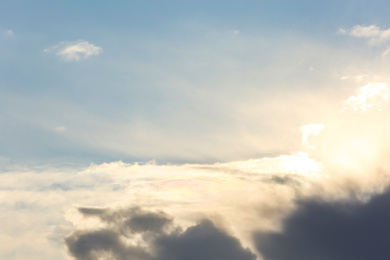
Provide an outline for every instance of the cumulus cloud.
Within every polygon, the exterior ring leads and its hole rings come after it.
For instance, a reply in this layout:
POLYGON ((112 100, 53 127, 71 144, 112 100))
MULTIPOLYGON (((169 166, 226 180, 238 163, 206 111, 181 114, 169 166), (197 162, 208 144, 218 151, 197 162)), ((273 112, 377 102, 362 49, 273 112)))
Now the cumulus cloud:
POLYGON ((89 58, 90 57, 99 55, 103 50, 101 47, 94 45, 86 41, 80 40, 79 41, 67 42, 62 42, 57 45, 51 47, 43 50, 45 51, 43 52, 54 52, 59 56, 63 58, 67 61, 78 61, 89 58))
POLYGON ((379 37, 382 35, 386 36, 386 34, 387 30, 382 30, 378 27, 374 25, 367 26, 357 25, 351 29, 349 33, 351 36, 358 37, 366 38, 379 37))
POLYGON ((291 260, 314 259, 351 260, 358 260, 373 259, 384 260, 390 258, 390 254, 387 243, 390 231, 389 219, 390 217, 390 192, 388 191, 383 194, 377 195, 365 203, 360 201, 344 201, 332 202, 312 199, 308 200, 300 201, 298 209, 284 221, 283 232, 263 233, 256 233, 254 237, 258 249, 266 260, 291 260))
POLYGON ((385 83, 370 83, 360 88, 357 95, 349 97, 348 99, 344 101, 344 105, 345 105, 344 109, 351 109, 355 111, 360 111, 365 112, 370 110, 375 109, 381 110, 386 103, 389 99, 390 95, 389 89, 385 83))
POLYGON ((184 230, 180 227, 174 227, 168 228, 173 225, 172 218, 161 212, 144 212, 138 208, 124 210, 112 211, 105 209, 83 208, 78 210, 85 216, 95 216, 108 225, 102 229, 76 231, 66 238, 66 242, 69 252, 75 259, 82 260, 95 259, 103 255, 110 256, 115 259, 164 260, 199 259, 210 260, 221 259, 234 260, 238 259, 249 260, 255 260, 257 256, 248 249, 243 248, 238 239, 228 234, 215 226, 210 220, 203 220, 199 223, 184 230))

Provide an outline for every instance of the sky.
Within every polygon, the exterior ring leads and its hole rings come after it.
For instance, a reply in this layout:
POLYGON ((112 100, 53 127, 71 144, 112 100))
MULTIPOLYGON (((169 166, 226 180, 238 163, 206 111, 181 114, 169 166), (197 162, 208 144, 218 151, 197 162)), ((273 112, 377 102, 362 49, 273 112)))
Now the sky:
POLYGON ((209 260, 227 259, 260 260, 331 259, 335 260, 390 259, 386 244, 390 232, 388 221, 390 193, 389 145, 390 79, 387 68, 390 64, 390 4, 385 1, 218 1, 42 1, 5 0, 0 3, 0 233, 0 258, 9 260, 24 259, 66 259, 209 260))

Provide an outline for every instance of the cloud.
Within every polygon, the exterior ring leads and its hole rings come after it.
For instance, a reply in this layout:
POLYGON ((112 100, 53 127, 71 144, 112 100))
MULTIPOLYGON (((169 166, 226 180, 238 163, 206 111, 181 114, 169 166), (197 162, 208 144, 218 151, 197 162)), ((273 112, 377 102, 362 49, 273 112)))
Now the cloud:
MULTIPOLYGON (((367 115, 360 113, 337 113, 338 118, 319 124, 305 125, 302 129, 302 140, 312 147, 314 138, 328 138, 326 149, 327 156, 314 159, 308 154, 301 152, 265 158, 204 164, 159 164, 154 161, 146 163, 125 163, 120 161, 100 164, 77 170, 60 171, 49 168, 31 170, 6 168, 0 176, 0 210, 7 212, 6 216, 0 216, 2 241, 7 241, 7 249, 0 250, 0 258, 17 253, 23 259, 60 259, 62 251, 77 259, 96 259, 100 257, 108 259, 191 259, 187 251, 197 257, 210 258, 220 254, 226 258, 232 255, 239 259, 253 259, 260 249, 258 234, 280 234, 284 232, 284 220, 299 210, 303 202, 316 201, 333 204, 338 203, 365 203, 378 194, 387 191, 389 186, 388 161, 388 130, 385 113, 373 113, 367 115), (353 168, 347 168, 344 162, 352 162, 353 168), (209 253, 203 256, 196 255, 198 251, 209 253), (42 247, 46 255, 42 256, 42 247)), ((266 247, 267 240, 261 244, 266 247)), ((48 129, 53 130, 53 124, 48 129)))
POLYGON ((357 25, 353 27, 348 31, 342 29, 341 28, 339 32, 343 34, 347 34, 353 37, 361 38, 365 38, 370 40, 370 43, 378 44, 389 40, 390 38, 390 28, 384 30, 375 25, 363 26, 365 25, 357 25))
POLYGON ((62 126, 57 126, 59 127, 55 127, 54 130, 57 132, 65 132, 67 130, 66 127, 62 126))
POLYGON ((390 52, 390 48, 386 49, 382 54, 382 57, 384 57, 388 56, 390 52))
MULTIPOLYGON (((273 161, 247 161, 210 165, 168 165, 111 163, 92 167, 81 174, 88 175, 112 176, 113 182, 122 184, 122 196, 116 203, 107 207, 77 207, 73 212, 69 211, 67 220, 73 222, 74 230, 65 240, 69 253, 77 260, 94 259, 98 256, 106 256, 115 259, 149 259, 153 260, 172 259, 217 259, 218 254, 223 259, 259 259, 255 255, 258 251, 265 256, 264 260, 281 259, 272 257, 272 248, 279 246, 271 244, 273 234, 286 234, 290 216, 295 216, 295 212, 301 212, 306 204, 339 205, 335 208, 349 211, 348 205, 359 207, 367 202, 374 201, 377 195, 389 188, 389 175, 383 172, 360 174, 322 174, 316 177, 297 173, 280 173, 274 165, 285 164, 288 160, 279 158, 273 161), (270 173, 266 173, 267 166, 271 166, 270 173)), ((320 215, 326 219, 326 214, 321 212, 300 222, 305 223, 316 222, 315 218, 320 215)), ((303 164, 296 157, 291 163, 303 164)))
POLYGON ((117 260, 126 259, 149 260, 180 260, 184 259, 193 260, 201 259, 206 260, 224 259, 229 260, 234 260, 238 259, 247 260, 255 260, 257 256, 248 249, 244 249, 237 238, 229 235, 224 231, 218 228, 210 220, 203 220, 199 223, 184 230, 180 227, 175 227, 168 231, 166 228, 172 225, 172 219, 163 213, 143 212, 138 208, 125 210, 111 211, 104 209, 99 210, 84 208, 78 210, 85 216, 95 215, 105 222, 109 224, 106 228, 94 230, 74 231, 71 235, 66 238, 66 244, 71 255, 78 260, 84 260, 95 259, 104 255, 110 256, 117 260))
POLYGON ((381 37, 381 35, 386 36, 387 34, 387 30, 382 30, 378 27, 374 25, 366 26, 356 25, 351 29, 349 33, 351 36, 364 38, 381 37))
POLYGON ((298 209, 285 220, 283 228, 281 232, 265 233, 256 233, 254 237, 258 249, 266 260, 290 260, 313 259, 352 260, 362 260, 371 259, 384 260, 390 258, 390 254, 387 243, 390 231, 389 218, 390 220, 390 193, 389 191, 374 197, 366 203, 359 201, 348 201, 328 202, 320 200, 311 199, 298 202, 298 209))
POLYGON ((345 105, 344 109, 351 109, 354 111, 360 111, 365 112, 370 110, 375 109, 381 110, 386 103, 389 99, 390 95, 389 89, 385 83, 370 83, 360 88, 358 94, 354 96, 349 97, 348 99, 344 101, 344 105, 345 105))
POLYGON ((7 35, 11 37, 14 37, 15 35, 13 31, 14 30, 9 29, 11 30, 7 30, 6 32, 6 36, 7 35))
POLYGON ((76 233, 66 239, 66 243, 71 254, 75 259, 82 260, 87 260, 100 259, 105 256, 109 259, 115 259, 120 260, 124 259, 147 260, 151 259, 148 253, 144 250, 135 246, 127 245, 121 241, 119 234, 115 232, 108 230, 96 230, 96 231, 80 233, 76 233))
POLYGON ((324 128, 324 125, 320 124, 309 124, 301 127, 300 129, 302 132, 302 145, 305 147, 313 149, 316 147, 312 145, 311 145, 309 141, 309 137, 312 136, 318 136, 324 128))
POLYGON ((7 255, 17 254, 22 259, 61 259, 61 253, 66 249, 75 259, 96 259, 100 257, 123 259, 169 259, 168 255, 175 259, 191 259, 188 254, 196 251, 205 252, 204 260, 220 254, 228 259, 230 255, 243 259, 253 259, 256 249, 252 236, 254 231, 266 232, 280 230, 283 219, 295 209, 297 199, 320 198, 326 201, 348 200, 352 198, 365 201, 372 196, 387 189, 389 181, 388 174, 333 174, 324 171, 319 163, 303 155, 287 155, 279 157, 211 164, 159 165, 155 163, 129 163, 117 162, 93 165, 83 170, 72 169, 59 171, 51 168, 38 168, 31 172, 32 166, 25 169, 4 169, 0 175, 0 210, 8 213, 0 217, 2 240, 7 241, 5 249, 0 250, 0 258, 7 259, 7 255), (62 243, 66 236, 66 244, 62 243), (186 253, 183 248, 189 248, 186 253))
POLYGON ((59 56, 63 58, 67 61, 79 61, 85 59, 86 59, 92 56, 96 56, 102 53, 103 49, 88 42, 87 41, 79 40, 80 41, 68 42, 62 42, 59 44, 43 50, 45 51, 43 52, 54 52, 59 56))
POLYGON ((369 77, 371 75, 365 74, 357 74, 359 75, 347 76, 343 76, 339 79, 344 80, 350 80, 354 81, 358 83, 361 82, 369 77))

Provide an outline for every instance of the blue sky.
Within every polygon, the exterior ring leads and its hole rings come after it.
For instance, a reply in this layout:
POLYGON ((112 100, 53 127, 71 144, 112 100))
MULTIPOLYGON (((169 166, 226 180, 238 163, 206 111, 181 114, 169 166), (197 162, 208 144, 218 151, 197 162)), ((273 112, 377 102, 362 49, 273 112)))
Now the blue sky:
POLYGON ((390 4, 384 1, 134 1, 0 1, 0 196, 0 239, 0 258, 9 260, 26 259, 129 259, 199 259, 198 252, 206 252, 202 260, 215 260, 215 255, 223 255, 225 259, 292 260, 305 258, 359 260, 376 245, 378 254, 374 260, 389 259, 388 250, 372 242, 388 230, 379 208, 387 203, 389 186, 389 103, 390 97, 388 68, 390 64, 390 4), (330 239, 323 239, 322 233, 352 241, 359 236, 363 244, 338 250, 330 239), (310 224, 338 222, 328 230, 311 233, 310 224), (345 223, 351 223, 353 234, 345 239, 345 223), (306 249, 307 241, 316 241, 312 251, 306 249), (303 237, 297 237, 296 228, 303 231, 303 237), (351 215, 345 215, 344 207, 349 207, 351 215), (274 250, 284 246, 286 254, 274 250))
MULTIPOLYGON (((350 28, 357 24, 387 25, 386 6, 381 1, 371 2, 285 1, 223 1, 180 1, 127 1, 111 3, 103 1, 85 2, 21 1, 3 1, 0 8, 0 26, 2 30, 1 89, 3 101, 1 151, 2 157, 34 160, 76 160, 81 163, 100 162, 121 159, 132 161, 153 159, 172 162, 225 160, 251 158, 266 154, 275 154, 296 149, 295 145, 260 148, 262 140, 255 136, 278 139, 290 133, 269 134, 278 126, 270 125, 260 111, 257 115, 241 115, 234 106, 237 102, 256 103, 289 92, 310 92, 333 91, 337 83, 329 82, 333 87, 317 83, 332 80, 329 69, 340 66, 354 66, 356 59, 371 59, 371 49, 353 53, 353 48, 360 48, 361 41, 353 41, 336 33, 341 28, 350 28), (44 50, 62 42, 81 41, 86 41, 103 49, 100 54, 81 61, 66 61, 44 50), (253 147, 237 138, 244 130, 256 143, 253 147), (232 140, 231 148, 243 151, 229 153, 213 148, 227 145, 228 139, 232 140), (317 65, 320 70, 314 75, 308 74, 306 69, 317 65), (107 145, 100 144, 101 139, 111 139, 107 145), (52 130, 63 126, 62 134, 52 130), (115 132, 107 127, 124 130, 115 132), (216 135, 221 140, 215 143, 216 135), (12 35, 6 34, 11 29, 12 35)), ((291 130, 306 122, 284 125, 291 130)))

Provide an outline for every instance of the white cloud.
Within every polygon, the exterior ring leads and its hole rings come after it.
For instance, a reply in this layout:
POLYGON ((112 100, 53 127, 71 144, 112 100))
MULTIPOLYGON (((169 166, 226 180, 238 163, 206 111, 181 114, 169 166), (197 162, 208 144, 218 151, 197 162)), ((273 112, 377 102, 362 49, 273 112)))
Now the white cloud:
POLYGON ((339 35, 340 34, 344 34, 343 35, 347 33, 345 29, 341 28, 338 30, 339 35))
POLYGON ((373 37, 380 36, 383 31, 378 27, 374 25, 366 26, 357 25, 352 28, 349 34, 352 36, 357 37, 365 38, 369 38, 373 37))
POLYGON ((79 61, 83 59, 86 59, 92 56, 97 56, 104 50, 100 47, 92 44, 86 41, 78 40, 80 41, 68 42, 62 42, 59 44, 43 50, 45 51, 43 52, 54 52, 59 56, 63 58, 67 61, 79 61))
POLYGON ((238 30, 233 30, 234 35, 235 34, 239 34, 241 32, 238 30))
POLYGON ((320 124, 307 124, 309 125, 305 125, 300 128, 303 134, 302 135, 302 145, 305 147, 313 149, 315 148, 315 146, 311 145, 309 141, 309 137, 312 136, 318 136, 324 128, 324 125, 320 124))
POLYGON ((377 44, 382 43, 390 39, 390 28, 386 29, 382 29, 375 25, 363 26, 365 25, 357 25, 353 27, 347 32, 347 31, 343 29, 340 29, 339 32, 343 34, 348 34, 351 36, 359 38, 364 38, 369 39, 371 44, 377 44))
POLYGON ((360 88, 358 94, 354 96, 349 97, 348 99, 344 101, 345 106, 344 109, 351 109, 355 111, 360 111, 365 112, 370 110, 375 109, 381 110, 387 101, 389 100, 390 94, 389 90, 385 83, 370 83, 360 88))

